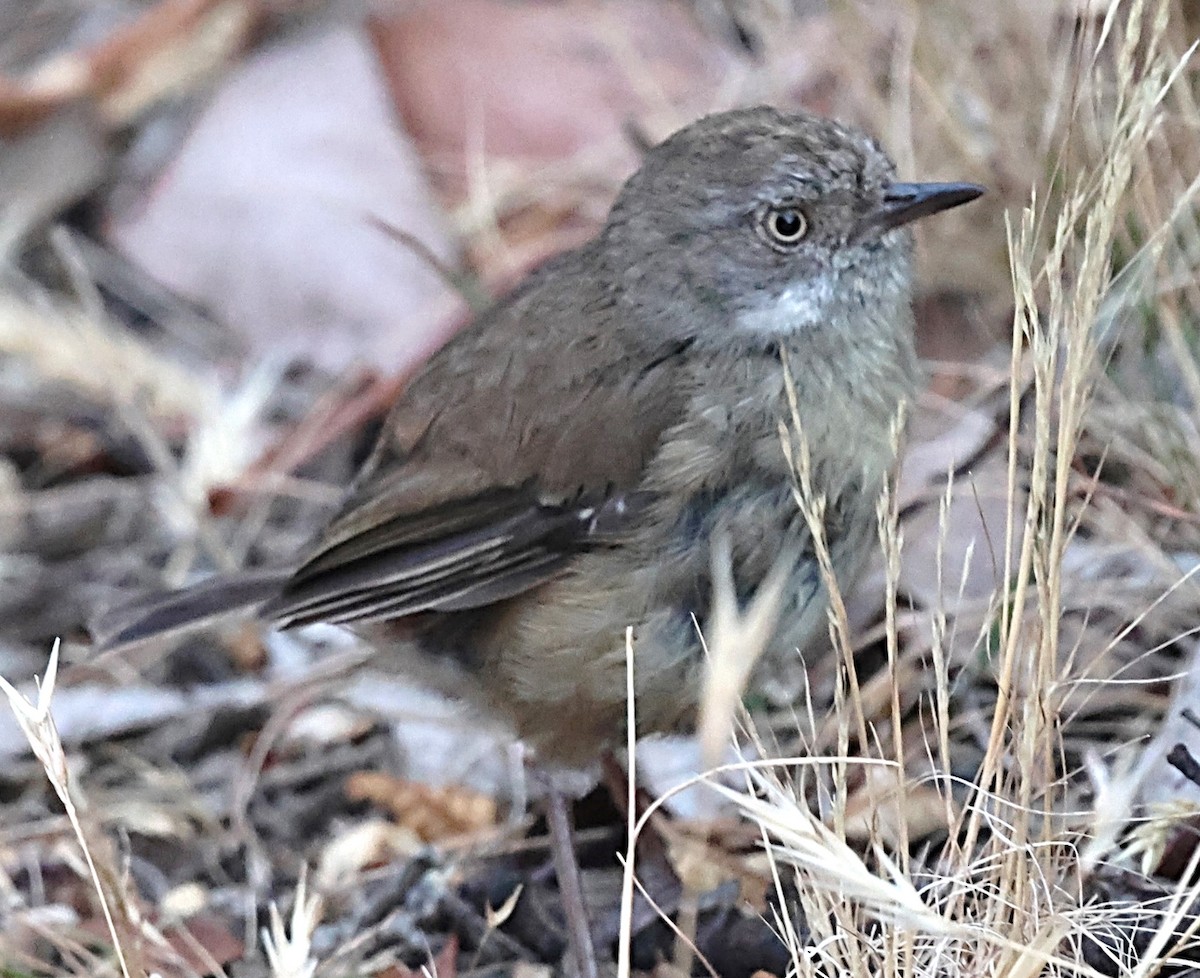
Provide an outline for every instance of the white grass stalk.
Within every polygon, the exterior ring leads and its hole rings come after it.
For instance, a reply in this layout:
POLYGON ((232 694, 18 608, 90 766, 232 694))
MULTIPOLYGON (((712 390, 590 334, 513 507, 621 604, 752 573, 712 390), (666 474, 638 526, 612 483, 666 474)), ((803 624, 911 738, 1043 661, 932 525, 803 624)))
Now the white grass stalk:
POLYGON ((307 893, 307 868, 301 872, 294 898, 294 904, 289 927, 285 928, 278 906, 273 901, 269 907, 270 926, 261 930, 262 943, 273 978, 313 978, 319 962, 312 956, 311 939, 322 914, 322 901, 319 895, 307 893))
POLYGON ((61 802, 81 848, 100 903, 122 974, 126 978, 131 978, 131 973, 110 906, 108 896, 95 863, 74 797, 65 751, 50 709, 57 676, 60 643, 56 640, 52 649, 45 676, 37 681, 38 690, 36 705, 24 696, 4 678, 0 676, 0 689, 7 698, 16 720, 61 802))
POLYGON ((640 829, 637 813, 636 772, 636 717, 633 640, 633 627, 627 627, 625 635, 626 664, 627 738, 627 848, 624 855, 620 909, 617 978, 630 978, 634 879, 636 850, 636 844, 640 829))

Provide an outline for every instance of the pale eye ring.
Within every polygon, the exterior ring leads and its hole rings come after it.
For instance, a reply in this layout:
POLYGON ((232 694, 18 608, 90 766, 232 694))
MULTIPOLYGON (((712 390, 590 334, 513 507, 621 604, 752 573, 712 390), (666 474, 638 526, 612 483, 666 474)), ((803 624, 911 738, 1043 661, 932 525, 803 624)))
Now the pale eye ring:
POLYGON ((805 213, 795 204, 783 204, 769 207, 763 212, 758 225, 760 233, 769 245, 777 250, 788 251, 796 247, 808 233, 809 223, 805 213))

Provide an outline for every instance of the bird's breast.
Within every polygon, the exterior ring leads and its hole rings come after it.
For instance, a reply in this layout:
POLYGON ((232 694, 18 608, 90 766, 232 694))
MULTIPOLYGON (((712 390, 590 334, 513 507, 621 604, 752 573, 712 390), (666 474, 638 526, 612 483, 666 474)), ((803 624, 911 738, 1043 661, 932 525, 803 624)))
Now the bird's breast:
POLYGON ((685 594, 699 611, 711 592, 710 543, 715 533, 727 533, 731 542, 734 582, 743 600, 753 593, 784 548, 797 550, 801 563, 813 553, 811 532, 797 502, 798 469, 806 464, 813 492, 822 498, 824 518, 821 531, 848 568, 856 565, 873 532, 876 499, 895 460, 894 420, 911 383, 900 375, 860 379, 809 368, 797 356, 790 359, 793 392, 779 359, 745 357, 700 363, 685 418, 665 434, 647 475, 647 486, 659 501, 652 531, 646 531, 647 561, 652 548, 671 555, 665 586, 677 594, 685 594))

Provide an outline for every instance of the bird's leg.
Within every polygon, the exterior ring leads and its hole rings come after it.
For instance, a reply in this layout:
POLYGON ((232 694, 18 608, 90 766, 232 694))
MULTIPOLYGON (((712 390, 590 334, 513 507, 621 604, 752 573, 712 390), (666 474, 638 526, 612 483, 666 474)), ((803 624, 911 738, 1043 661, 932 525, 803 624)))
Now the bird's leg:
POLYGON ((598 972, 579 864, 577 859, 567 800, 555 784, 552 777, 545 777, 547 787, 546 812, 554 863, 567 926, 569 947, 574 958, 578 978, 597 978, 598 972))

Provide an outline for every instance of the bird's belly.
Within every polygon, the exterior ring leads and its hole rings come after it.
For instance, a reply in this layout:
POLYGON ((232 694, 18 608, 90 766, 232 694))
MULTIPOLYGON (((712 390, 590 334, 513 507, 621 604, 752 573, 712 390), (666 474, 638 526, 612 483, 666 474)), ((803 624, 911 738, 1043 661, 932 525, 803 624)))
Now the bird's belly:
POLYGON ((492 705, 510 715, 520 734, 550 760, 575 761, 594 755, 598 745, 622 739, 626 714, 626 628, 632 627, 632 663, 639 734, 690 726, 699 697, 705 658, 696 625, 708 626, 712 599, 711 540, 714 532, 726 533, 731 543, 735 588, 741 601, 748 601, 782 553, 790 553, 793 564, 772 646, 789 653, 806 644, 823 621, 825 593, 804 524, 787 483, 777 485, 756 489, 744 485, 728 492, 698 495, 672 515, 660 513, 631 543, 581 555, 562 576, 498 613, 478 635, 486 644, 483 673, 492 705))

